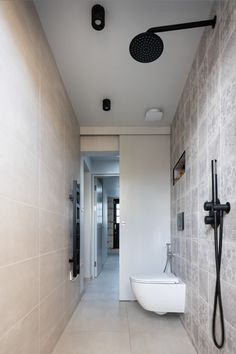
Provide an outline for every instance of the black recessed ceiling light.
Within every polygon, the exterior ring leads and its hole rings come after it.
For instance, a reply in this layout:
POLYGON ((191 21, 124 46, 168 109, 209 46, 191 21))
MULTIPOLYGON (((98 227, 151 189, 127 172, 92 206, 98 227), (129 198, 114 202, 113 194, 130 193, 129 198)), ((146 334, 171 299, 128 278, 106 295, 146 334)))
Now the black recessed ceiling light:
POLYGON ((105 12, 104 7, 98 4, 97 4, 92 7, 91 22, 92 26, 95 30, 100 31, 100 30, 104 29, 105 25, 105 12))
POLYGON ((103 99, 103 110, 106 111, 110 111, 111 107, 111 103, 110 99, 106 98, 107 99, 103 99))

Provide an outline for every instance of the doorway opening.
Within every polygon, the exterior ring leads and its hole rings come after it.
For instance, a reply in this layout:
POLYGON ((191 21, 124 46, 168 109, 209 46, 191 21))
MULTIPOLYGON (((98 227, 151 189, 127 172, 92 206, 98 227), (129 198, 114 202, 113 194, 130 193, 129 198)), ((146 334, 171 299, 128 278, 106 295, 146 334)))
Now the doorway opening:
MULTIPOLYGON (((119 176, 109 176, 105 175, 95 176, 94 177, 94 203, 93 201, 94 209, 94 278, 98 277, 109 257, 116 255, 118 260, 119 252, 119 232, 120 214, 119 191, 119 176)), ((119 263, 117 260, 117 266, 119 263)))
MULTIPOLYGON (((87 285, 90 284, 90 290, 93 278, 96 284, 98 280, 105 278, 111 282, 111 288, 113 291, 109 296, 119 299, 119 252, 120 238, 119 233, 120 225, 120 214, 119 159, 118 152, 114 153, 89 153, 84 154, 83 158, 90 170, 82 169, 85 175, 84 182, 84 251, 84 277, 87 285)), ((105 287, 103 295, 107 292, 109 287, 105 287)))
POLYGON ((119 233, 120 229, 120 205, 119 198, 115 198, 109 197, 108 200, 108 254, 119 254, 119 243, 120 237, 119 233))

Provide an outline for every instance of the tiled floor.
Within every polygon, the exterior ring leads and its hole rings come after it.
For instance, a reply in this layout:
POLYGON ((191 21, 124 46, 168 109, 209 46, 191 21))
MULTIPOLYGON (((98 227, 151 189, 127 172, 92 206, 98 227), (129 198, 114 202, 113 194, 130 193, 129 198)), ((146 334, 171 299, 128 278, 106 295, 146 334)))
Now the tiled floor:
POLYGON ((174 315, 167 315, 162 317, 150 312, 145 311, 135 302, 118 302, 118 256, 114 255, 109 257, 100 276, 89 284, 87 289, 83 297, 58 343, 53 354, 180 354, 194 354, 196 353, 178 317, 174 315))

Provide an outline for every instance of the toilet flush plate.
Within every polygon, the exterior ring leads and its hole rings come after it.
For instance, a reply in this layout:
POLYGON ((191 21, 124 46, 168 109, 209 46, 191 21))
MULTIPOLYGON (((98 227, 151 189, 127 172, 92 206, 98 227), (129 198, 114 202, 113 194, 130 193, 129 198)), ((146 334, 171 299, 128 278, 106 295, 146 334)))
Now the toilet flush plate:
POLYGON ((178 231, 183 231, 184 229, 184 212, 180 212, 182 213, 178 213, 177 216, 177 227, 178 231))

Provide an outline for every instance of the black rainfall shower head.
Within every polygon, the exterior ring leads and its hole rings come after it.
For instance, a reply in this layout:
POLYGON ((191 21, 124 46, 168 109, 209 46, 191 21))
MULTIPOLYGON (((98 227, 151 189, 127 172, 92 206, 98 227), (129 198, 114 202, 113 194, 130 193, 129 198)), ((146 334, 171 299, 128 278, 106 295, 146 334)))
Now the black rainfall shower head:
POLYGON ((214 28, 216 24, 216 15, 213 19, 208 20, 177 24, 165 26, 149 28, 147 32, 141 33, 134 37, 130 44, 129 49, 131 56, 137 61, 143 63, 147 63, 152 62, 159 58, 163 51, 164 46, 162 40, 159 36, 154 33, 180 30, 201 27, 210 26, 214 28))
POLYGON ((164 47, 162 39, 157 35, 155 33, 149 32, 143 32, 145 33, 141 33, 134 37, 130 44, 129 50, 132 57, 137 61, 143 63, 148 63, 154 61, 159 58, 163 51, 164 47))

